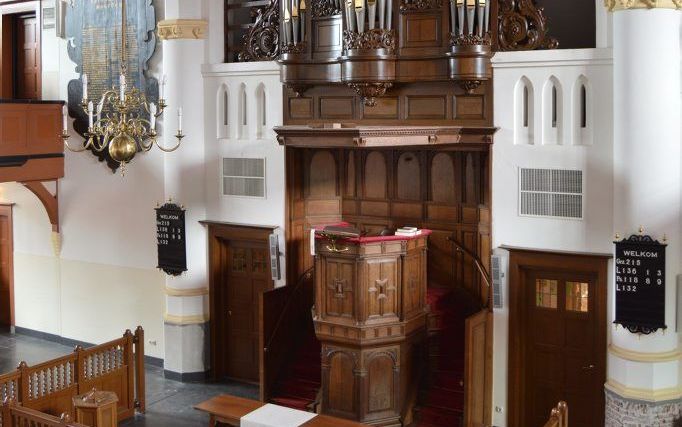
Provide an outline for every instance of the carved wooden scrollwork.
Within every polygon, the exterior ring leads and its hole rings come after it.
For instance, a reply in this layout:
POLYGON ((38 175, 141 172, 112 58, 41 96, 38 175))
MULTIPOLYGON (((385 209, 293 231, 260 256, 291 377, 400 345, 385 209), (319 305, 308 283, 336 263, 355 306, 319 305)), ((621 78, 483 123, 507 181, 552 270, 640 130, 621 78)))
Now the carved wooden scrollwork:
POLYGON ((254 24, 243 37, 243 45, 242 50, 238 55, 238 61, 243 62, 267 60, 274 60, 280 55, 279 38, 279 0, 270 0, 269 4, 264 7, 256 7, 252 8, 251 13, 255 20, 254 24))
POLYGON ((342 14, 341 10, 339 6, 335 0, 317 0, 312 2, 312 13, 314 18, 320 18, 332 16, 342 14))
POLYGON ((401 3, 400 8, 401 12, 415 11, 430 10, 439 10, 442 6, 442 0, 417 0, 415 1, 406 1, 401 3))
POLYGON ((301 54, 305 52, 306 50, 306 46, 307 46, 305 42, 300 42, 297 44, 290 44, 282 45, 281 50, 282 50, 282 54, 301 54))
POLYGON ((491 46, 492 42, 489 32, 482 36, 474 34, 467 34, 461 35, 453 33, 450 33, 450 46, 473 46, 480 45, 491 46))
POLYGON ((391 82, 370 82, 368 83, 349 83, 348 85, 355 90, 362 99, 365 106, 372 107, 376 105, 376 98, 385 95, 386 91, 393 86, 391 82))
POLYGON ((343 41, 344 49, 386 49, 391 53, 395 48, 395 30, 376 29, 372 29, 361 33, 345 30, 344 32, 343 41))
POLYGON ((560 43, 556 39, 548 35, 547 20, 543 12, 543 8, 537 6, 533 0, 500 0, 498 4, 498 50, 504 51, 546 49, 556 49, 560 43))

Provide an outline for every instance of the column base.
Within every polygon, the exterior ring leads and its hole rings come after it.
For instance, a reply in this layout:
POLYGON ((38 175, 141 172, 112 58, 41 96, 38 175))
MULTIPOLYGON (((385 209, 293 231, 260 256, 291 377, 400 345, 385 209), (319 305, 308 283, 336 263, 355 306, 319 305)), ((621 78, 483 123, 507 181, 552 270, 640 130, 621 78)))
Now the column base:
POLYGON ((607 388, 605 391, 606 400, 605 409, 605 427, 633 427, 656 426, 665 427, 678 425, 682 416, 682 399, 669 400, 665 401, 655 402, 626 398, 607 388))
POLYGON ((164 374, 166 378, 188 382, 201 381, 205 379, 206 373, 209 369, 209 354, 208 323, 188 324, 177 324, 166 322, 164 326, 165 332, 165 353, 164 374))

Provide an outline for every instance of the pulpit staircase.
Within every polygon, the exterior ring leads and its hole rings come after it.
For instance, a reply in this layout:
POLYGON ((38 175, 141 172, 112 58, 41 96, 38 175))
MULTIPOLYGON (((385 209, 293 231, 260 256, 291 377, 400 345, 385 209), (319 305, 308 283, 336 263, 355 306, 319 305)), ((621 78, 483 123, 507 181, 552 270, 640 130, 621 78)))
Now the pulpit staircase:
POLYGON ((427 299, 430 309, 428 320, 428 364, 423 377, 415 409, 415 420, 414 427, 463 427, 464 397, 464 369, 465 321, 467 317, 476 311, 475 304, 470 297, 463 292, 454 289, 430 287, 427 294, 427 299))

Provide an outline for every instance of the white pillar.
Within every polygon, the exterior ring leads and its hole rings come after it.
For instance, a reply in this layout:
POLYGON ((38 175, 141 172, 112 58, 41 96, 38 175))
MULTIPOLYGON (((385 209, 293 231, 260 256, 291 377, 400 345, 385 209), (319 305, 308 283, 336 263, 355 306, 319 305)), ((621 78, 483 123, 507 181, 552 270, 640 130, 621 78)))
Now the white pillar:
MULTIPOLYGON (((646 234, 661 240, 665 234, 669 238, 666 253, 666 295, 665 318, 667 330, 641 336, 612 325, 608 364, 606 425, 621 425, 625 417, 636 424, 653 425, 654 416, 663 421, 660 425, 672 425, 672 417, 679 413, 681 397, 679 339, 675 326, 676 277, 681 273, 682 257, 682 217, 681 212, 682 190, 682 160, 680 146, 680 25, 682 14, 671 2, 668 7, 649 9, 639 0, 635 0, 629 9, 623 10, 621 2, 613 15, 614 95, 614 230, 626 238, 642 225, 646 234), (614 408, 625 401, 627 410, 614 408), (674 404, 662 404, 673 400, 674 404)), ((613 305, 614 292, 610 296, 613 305)))
POLYGON ((175 144, 175 137, 178 127, 178 108, 183 107, 183 133, 186 135, 179 150, 165 156, 165 196, 186 208, 186 230, 187 272, 178 277, 170 277, 166 280, 165 353, 165 371, 170 378, 189 379, 200 379, 208 369, 208 295, 206 231, 199 221, 206 219, 205 196, 204 113, 203 88, 201 67, 206 61, 207 50, 205 38, 196 38, 198 22, 208 10, 204 0, 166 0, 164 4, 166 13, 164 25, 169 25, 173 30, 165 36, 162 28, 163 73, 167 76, 165 95, 168 105, 163 121, 163 138, 167 146, 175 144))

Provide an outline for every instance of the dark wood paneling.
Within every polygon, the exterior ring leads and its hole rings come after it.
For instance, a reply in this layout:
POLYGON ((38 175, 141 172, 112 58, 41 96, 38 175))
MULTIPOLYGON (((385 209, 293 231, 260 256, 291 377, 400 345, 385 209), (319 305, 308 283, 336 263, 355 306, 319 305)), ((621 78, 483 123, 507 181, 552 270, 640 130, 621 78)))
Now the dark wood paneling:
POLYGON ((419 14, 414 14, 402 15, 403 25, 404 31, 401 32, 401 47, 408 48, 438 47, 442 44, 441 29, 441 12, 430 12, 419 14))
POLYGON ((290 89, 285 89, 284 118, 284 125, 302 125, 334 122, 351 123, 359 125, 428 125, 459 126, 492 126, 492 103, 491 82, 485 82, 471 94, 467 94, 459 85, 449 82, 434 82, 422 81, 432 74, 438 74, 437 62, 421 61, 402 61, 400 72, 419 74, 420 83, 402 83, 391 88, 386 95, 377 98, 377 103, 373 108, 362 104, 354 91, 343 85, 312 86, 306 89, 302 98, 290 89), (352 104, 338 104, 333 108, 322 107, 321 99, 352 98, 352 104))

